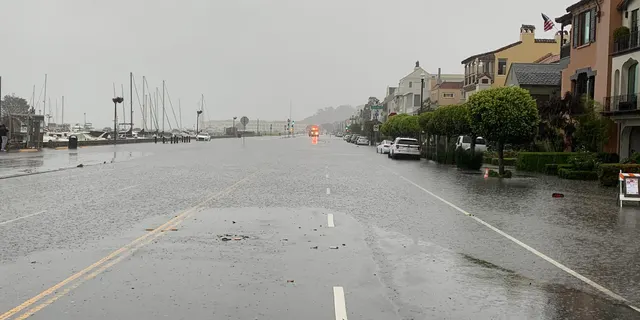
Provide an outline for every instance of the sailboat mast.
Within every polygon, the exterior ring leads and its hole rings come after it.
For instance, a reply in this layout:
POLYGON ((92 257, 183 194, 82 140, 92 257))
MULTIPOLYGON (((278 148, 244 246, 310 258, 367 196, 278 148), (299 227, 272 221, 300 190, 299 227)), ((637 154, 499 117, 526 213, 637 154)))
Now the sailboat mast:
POLYGON ((183 127, 182 126, 181 108, 181 102, 180 98, 178 102, 179 106, 179 117, 180 129, 181 131, 183 127))
MULTIPOLYGON (((126 124, 126 107, 125 109, 126 103, 122 103, 123 111, 123 118, 122 123, 125 124, 126 124)), ((122 83, 121 85, 121 90, 122 98, 124 98, 125 97, 124 92, 124 87, 122 83)))
MULTIPOLYGON (((48 77, 46 73, 45 75, 44 92, 43 105, 44 103, 43 108, 45 111, 46 113, 46 108, 47 90, 47 79, 48 77)), ((41 114, 40 111, 39 113, 41 114)))
POLYGON ((62 96, 62 100, 61 107, 62 108, 61 121, 63 129, 64 129, 64 96, 62 96))
POLYGON ((162 84, 162 131, 164 135, 164 129, 165 129, 164 125, 165 115, 165 82, 163 79, 162 84))
POLYGON ((133 74, 134 73, 130 72, 130 121, 132 136, 133 134, 133 122, 134 124, 133 117, 133 74))
POLYGON ((145 76, 143 76, 142 79, 142 85, 143 105, 142 117, 143 125, 143 129, 146 133, 147 130, 146 113, 146 101, 147 99, 145 91, 145 76))

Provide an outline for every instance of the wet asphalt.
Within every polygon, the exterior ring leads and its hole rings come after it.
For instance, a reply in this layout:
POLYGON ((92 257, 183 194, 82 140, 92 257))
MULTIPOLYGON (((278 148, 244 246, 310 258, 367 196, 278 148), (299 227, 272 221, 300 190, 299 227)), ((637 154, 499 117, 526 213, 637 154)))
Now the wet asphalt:
POLYGON ((0 155, 1 175, 22 172, 28 175, 0 180, 0 319, 314 319, 574 319, 640 319, 640 313, 629 306, 640 306, 638 242, 640 238, 640 208, 632 205, 621 209, 616 206, 615 190, 599 188, 595 183, 562 181, 557 178, 520 173, 511 180, 484 179, 481 175, 425 161, 393 160, 375 153, 375 148, 351 145, 338 138, 323 136, 317 141, 301 136, 295 138, 263 137, 218 140, 178 145, 147 144, 97 147, 24 155, 0 155), (566 198, 552 199, 552 192, 564 193, 566 198), (73 169, 54 171, 61 163, 73 169))

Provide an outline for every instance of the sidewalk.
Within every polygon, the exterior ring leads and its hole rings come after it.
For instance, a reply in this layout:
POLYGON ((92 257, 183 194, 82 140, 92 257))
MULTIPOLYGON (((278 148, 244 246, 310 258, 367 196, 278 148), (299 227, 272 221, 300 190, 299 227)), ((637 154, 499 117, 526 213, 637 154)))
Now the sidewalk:
POLYGON ((75 150, 57 150, 45 149, 38 152, 16 153, 0 153, 0 179, 3 179, 27 175, 57 171, 76 168, 81 164, 85 166, 121 161, 139 157, 144 154, 140 152, 133 152, 121 149, 114 152, 112 145, 105 148, 98 147, 88 148, 83 148, 75 150))

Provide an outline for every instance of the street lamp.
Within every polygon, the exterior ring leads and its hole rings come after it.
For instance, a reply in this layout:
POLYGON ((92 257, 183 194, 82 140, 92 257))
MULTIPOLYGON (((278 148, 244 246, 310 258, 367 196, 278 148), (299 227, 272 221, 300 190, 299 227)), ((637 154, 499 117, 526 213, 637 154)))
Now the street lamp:
POLYGON ((117 104, 123 102, 123 98, 121 97, 116 97, 111 100, 114 102, 114 146, 117 142, 117 137, 118 133, 117 126, 117 104))
POLYGON ((233 120, 232 131, 234 135, 237 135, 235 127, 235 120, 238 118, 235 116, 234 115, 233 120))
POLYGON ((425 84, 425 77, 426 75, 423 71, 421 74, 421 81, 420 100, 420 115, 423 111, 423 101, 425 100, 423 96, 425 84))
POLYGON ((200 110, 197 110, 197 114, 196 131, 196 135, 200 134, 199 133, 199 117, 202 113, 204 111, 200 110))

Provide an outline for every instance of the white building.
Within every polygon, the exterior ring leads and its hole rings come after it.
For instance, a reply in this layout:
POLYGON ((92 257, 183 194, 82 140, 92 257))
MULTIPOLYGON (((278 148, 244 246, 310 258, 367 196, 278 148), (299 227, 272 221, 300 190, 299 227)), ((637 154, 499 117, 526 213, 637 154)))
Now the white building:
POLYGON ((640 1, 632 1, 626 0, 621 2, 614 14, 622 15, 622 25, 629 28, 630 34, 614 40, 611 56, 611 96, 605 98, 604 115, 610 116, 619 127, 619 154, 621 159, 629 157, 633 151, 640 152, 640 109, 638 103, 638 97, 640 85, 638 62, 640 62, 640 31, 638 19, 640 18, 640 1))
POLYGON ((413 71, 401 79, 400 79, 397 87, 388 87, 385 99, 383 100, 383 104, 386 104, 388 112, 400 114, 404 113, 411 114, 415 114, 419 112, 422 102, 431 97, 431 89, 441 82, 456 82, 464 80, 464 74, 441 74, 439 69, 437 74, 429 73, 419 66, 419 62, 417 61, 413 71), (424 79, 423 98, 420 97, 422 79, 424 79))

